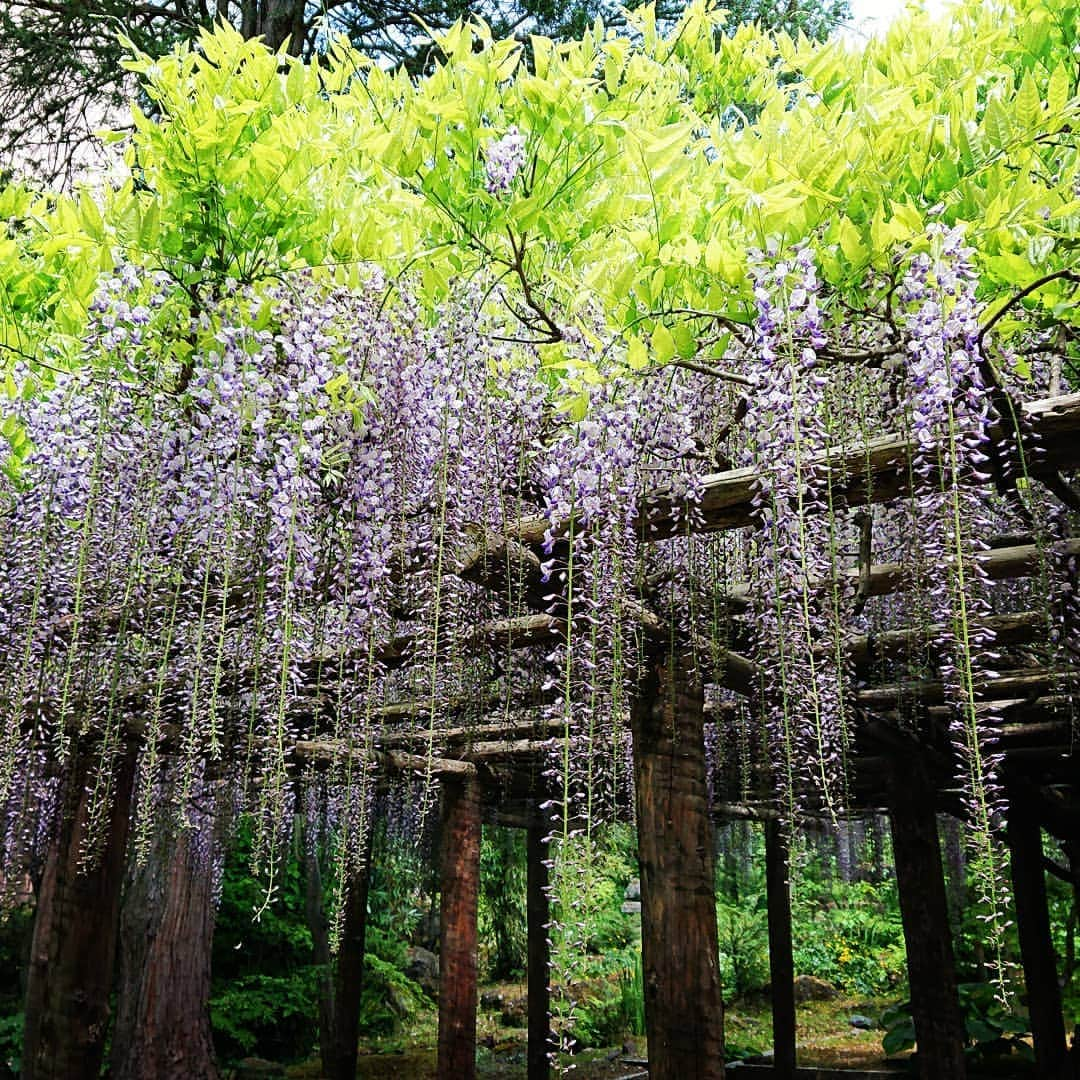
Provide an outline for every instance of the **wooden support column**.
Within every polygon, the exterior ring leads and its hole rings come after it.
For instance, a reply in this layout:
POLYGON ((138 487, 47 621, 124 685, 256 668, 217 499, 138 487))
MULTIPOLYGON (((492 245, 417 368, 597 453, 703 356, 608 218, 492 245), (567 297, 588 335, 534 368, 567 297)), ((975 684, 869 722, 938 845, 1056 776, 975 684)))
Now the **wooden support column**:
POLYGON ((772 1013, 774 1076, 779 1080, 794 1080, 796 1064, 796 1018, 790 889, 789 846, 784 824, 777 820, 768 820, 764 822, 770 977, 772 1013))
POLYGON ((1058 983, 1057 960, 1052 943, 1043 864, 1041 827, 1033 806, 1013 790, 1010 794, 1007 832, 1017 920, 1017 928, 1027 994, 1027 1001, 1036 1058, 1040 1076, 1053 1080, 1066 1075, 1067 1050, 1060 988, 1058 983))
POLYGON ((55 835, 47 856, 38 895, 27 987, 22 1068, 23 1080, 96 1080, 101 1068, 109 1017, 135 764, 133 755, 124 747, 108 762, 100 763, 92 750, 73 747, 55 835), (104 798, 104 790, 95 791, 99 769, 111 772, 111 799, 100 837, 92 838, 93 797, 104 798), (99 849, 87 862, 87 844, 97 838, 99 849))
POLYGON ((642 907, 642 944, 645 1005, 650 1080, 722 1080, 723 1074, 723 1007, 718 966, 718 945, 714 885, 714 850, 707 802, 702 687, 688 659, 663 656, 648 660, 641 675, 632 711, 632 725, 642 907))
POLYGON ((334 973, 331 1030, 331 1048, 324 1058, 330 1058, 330 1077, 334 1080, 355 1080, 358 1059, 359 1019, 363 981, 371 850, 374 837, 368 836, 359 866, 351 872, 346 888, 341 938, 334 973))
POLYGON ((481 826, 479 786, 475 779, 445 776, 442 788, 442 839, 439 1024, 437 1080, 474 1080, 476 1073, 476 1032, 478 997, 477 968, 477 915, 481 826))
POLYGON ((948 916, 947 901, 933 791, 923 765, 912 755, 891 776, 890 816, 899 899, 906 946, 910 993, 921 1080, 963 1080, 966 1074, 964 1055, 965 1028, 960 1008, 948 916))
POLYGON ((527 918, 528 940, 527 977, 528 1027, 527 1080, 550 1080, 550 1054, 555 1050, 551 1033, 549 980, 550 966, 548 871, 549 845, 547 841, 548 827, 544 824, 533 824, 527 828, 527 918))

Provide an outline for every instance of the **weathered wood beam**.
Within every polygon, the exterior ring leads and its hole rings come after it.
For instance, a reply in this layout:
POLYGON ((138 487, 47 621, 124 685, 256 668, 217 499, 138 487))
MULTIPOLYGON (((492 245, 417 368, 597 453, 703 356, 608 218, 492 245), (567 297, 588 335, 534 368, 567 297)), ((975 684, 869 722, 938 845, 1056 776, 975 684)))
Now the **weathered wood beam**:
MULTIPOLYGON (((982 551, 975 554, 975 562, 991 581, 1011 580, 1034 575, 1038 572, 1043 559, 1057 558, 1062 559, 1080 555, 1080 538, 1072 537, 1067 540, 1042 544, 1025 544, 982 551)), ((873 597, 889 595, 909 587, 911 583, 910 573, 899 562, 872 565, 867 578, 867 595, 873 597)), ((752 598, 752 589, 747 583, 733 585, 725 598, 732 609, 747 608, 752 598)), ((853 568, 845 571, 844 577, 852 584, 859 582, 859 571, 853 568)), ((946 559, 942 566, 951 565, 952 559, 946 559)))
MULTIPOLYGON (((754 499, 758 482, 758 472, 750 467, 703 476, 701 502, 692 506, 661 491, 646 494, 639 509, 642 537, 650 542, 686 534, 688 519, 694 532, 711 532, 752 526, 755 520, 754 499)), ((911 474, 912 443, 898 435, 887 435, 812 458, 806 470, 830 485, 833 505, 841 503, 852 506, 884 502, 908 493, 911 474)), ((1080 464, 1080 441, 1075 437, 1080 428, 1080 394, 1071 394, 1022 404, 1022 414, 1038 444, 1038 451, 1028 454, 1028 472, 1034 475, 1080 464)), ((548 519, 521 520, 506 531, 513 542, 526 546, 540 544, 550 526, 548 519)), ((989 438, 1000 440, 1010 437, 1008 429, 1000 422, 990 427, 989 438)))
POLYGON ((548 752, 557 745, 556 740, 546 739, 527 739, 523 740, 497 740, 474 743, 461 751, 464 761, 475 762, 522 757, 531 757, 548 752))
POLYGON ((1048 1080, 1064 1080, 1067 1061, 1067 1051, 1061 992, 1058 981, 1057 960, 1053 946, 1042 856, 1042 838, 1038 815, 1015 785, 1008 792, 1007 842, 1009 846, 1018 935, 1036 1060, 1040 1075, 1048 1080))
POLYGON ((480 791, 475 779, 448 779, 443 782, 441 820, 442 843, 440 924, 441 938, 437 1080, 476 1080, 476 1037, 478 994, 477 945, 477 923, 481 830, 480 791))
POLYGON ((780 1080, 794 1080, 796 1065, 796 1010, 794 990, 794 971, 788 840, 785 831, 788 826, 776 820, 769 820, 764 823, 769 956, 772 1018, 774 1075, 780 1080))
POLYGON ((552 1035, 550 1008, 550 958, 549 859, 548 826, 541 821, 528 826, 526 840, 527 985, 528 1017, 527 1080, 549 1080, 551 1062, 556 1048, 552 1035))
POLYGON ((669 661, 666 652, 646 662, 631 711, 642 896, 642 950, 650 1077, 654 1080, 723 1080, 723 1007, 718 966, 718 944, 714 887, 713 846, 706 791, 702 686, 687 656, 669 661))
POLYGON ((475 765, 467 761, 438 757, 428 757, 391 750, 385 751, 350 745, 342 741, 298 740, 293 746, 293 757, 315 764, 329 764, 351 760, 366 763, 371 763, 393 771, 406 772, 410 771, 442 777, 473 777, 477 774, 475 765))
MULTIPOLYGON (((892 661, 906 659, 913 648, 932 641, 950 629, 942 624, 885 631, 877 634, 852 636, 845 641, 845 655, 859 667, 875 661, 892 661)), ((1028 611, 1012 614, 992 616, 973 622, 969 629, 974 633, 986 630, 993 632, 995 646, 1025 644, 1037 639, 1047 629, 1047 617, 1043 612, 1028 611)))
POLYGON ((890 818, 899 900, 906 946, 912 1011, 916 1034, 918 1067, 921 1080, 963 1080, 966 1074, 964 1051, 965 1029, 959 1001, 934 800, 935 786, 930 781, 915 746, 905 762, 896 762, 889 775, 890 818))
MULTIPOLYGON (((1004 671, 994 678, 980 679, 974 686, 980 701, 986 702, 1039 696, 1065 685, 1075 684, 1080 677, 1077 671, 1035 669, 1004 671)), ((948 688, 939 680, 910 680, 858 690, 855 696, 859 706, 868 710, 888 708, 904 701, 918 702, 924 705, 939 704, 947 700, 948 688)))

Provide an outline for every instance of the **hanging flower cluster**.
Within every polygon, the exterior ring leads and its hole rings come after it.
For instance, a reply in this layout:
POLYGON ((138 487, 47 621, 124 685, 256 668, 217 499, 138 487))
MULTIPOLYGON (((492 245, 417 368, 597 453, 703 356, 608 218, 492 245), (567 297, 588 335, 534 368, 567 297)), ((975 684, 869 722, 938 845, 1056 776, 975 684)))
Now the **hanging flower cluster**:
POLYGON ((777 251, 754 254, 753 275, 756 308, 755 347, 760 366, 749 421, 753 429, 747 459, 759 470, 755 504, 763 540, 754 579, 756 628, 760 653, 774 657, 763 691, 774 770, 782 800, 792 798, 795 787, 809 786, 832 813, 842 802, 850 721, 837 651, 829 647, 840 628, 829 619, 833 609, 828 589, 843 576, 830 535, 839 509, 831 506, 821 460, 828 439, 827 380, 817 353, 825 344, 816 267, 809 247, 798 247, 786 257, 777 251))
POLYGON ((502 137, 488 142, 485 151, 486 188, 490 194, 497 195, 508 191, 514 180, 527 161, 526 136, 513 124, 502 137))

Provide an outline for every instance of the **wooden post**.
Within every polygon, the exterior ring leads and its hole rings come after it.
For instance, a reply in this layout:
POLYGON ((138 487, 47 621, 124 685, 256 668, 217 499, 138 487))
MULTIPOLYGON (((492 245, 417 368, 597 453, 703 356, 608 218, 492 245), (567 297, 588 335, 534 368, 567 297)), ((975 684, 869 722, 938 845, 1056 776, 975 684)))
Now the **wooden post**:
POLYGON ((965 1028, 960 1008, 949 924, 946 894, 933 792, 923 766, 912 757, 892 775, 890 816, 899 899, 906 945, 910 992, 921 1080, 963 1080, 966 1074, 964 1055, 965 1028))
POLYGON ((632 710, 632 724, 642 906, 642 952, 650 1080, 723 1080, 723 1007, 718 966, 718 945, 714 885, 714 850, 707 802, 702 687, 687 658, 659 657, 646 662, 632 710))
POLYGON ((47 855, 38 896, 27 985, 22 1070, 23 1080, 96 1080, 100 1072, 108 1025, 135 765, 134 755, 124 748, 109 762, 96 762, 90 750, 73 747, 56 833, 47 855), (95 767, 112 772, 110 804, 97 857, 85 862, 92 824, 95 767))
POLYGON ((437 1080, 474 1080, 476 1073, 476 1031, 478 996, 477 975, 477 914, 481 826, 479 786, 475 779, 446 776, 442 788, 442 852, 439 1026, 437 1080))
POLYGON ((330 1076, 335 1080, 354 1080, 358 1063, 359 1017, 362 996, 371 851, 374 837, 368 836, 359 865, 350 875, 346 888, 341 938, 334 973, 334 989, 332 1003, 331 1049, 324 1057, 330 1058, 330 1076))
POLYGON ((770 979, 772 1010, 774 1076, 779 1080, 794 1080, 796 1064, 796 1010, 795 1006, 788 840, 780 821, 768 820, 764 823, 765 843, 770 979))
POLYGON ((528 1027, 527 1080, 550 1080, 550 1054, 554 1049, 551 1033, 549 980, 550 970, 548 871, 549 848, 546 824, 533 824, 527 828, 527 912, 528 946, 527 975, 528 1027))
POLYGON ((1007 835, 1010 853, 1019 942, 1027 992, 1028 1008, 1039 1075, 1051 1080, 1065 1075, 1067 1055, 1061 993, 1058 982, 1057 961, 1053 947, 1043 865, 1041 827, 1031 805, 1015 792, 1010 792, 1007 835))

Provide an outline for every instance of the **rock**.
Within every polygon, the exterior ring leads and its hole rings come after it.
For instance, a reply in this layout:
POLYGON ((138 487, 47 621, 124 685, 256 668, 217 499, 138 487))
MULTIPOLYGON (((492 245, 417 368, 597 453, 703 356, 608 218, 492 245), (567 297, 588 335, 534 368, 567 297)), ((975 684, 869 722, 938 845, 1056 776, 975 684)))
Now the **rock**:
POLYGON ((425 912, 418 921, 412 933, 412 944, 430 950, 437 948, 440 937, 440 912, 437 906, 425 912))
POLYGON ((622 913, 627 914, 641 914, 642 908, 640 901, 625 901, 621 906, 622 913))
POLYGON ((241 1060, 236 1066, 236 1080, 265 1080, 265 1078, 282 1078, 286 1075, 284 1066, 261 1058, 250 1057, 241 1060))
POLYGON ((401 1020, 407 1019, 415 1010, 414 996, 411 992, 402 990, 399 986, 392 984, 387 989, 387 1003, 392 1012, 401 1020))
POLYGON ((870 1031, 876 1029, 877 1025, 871 1018, 861 1014, 853 1014, 849 1019, 851 1026, 857 1029, 870 1031))
POLYGON ((483 1011, 492 1013, 501 1011, 505 1003, 504 995, 495 991, 485 991, 480 998, 480 1006, 483 1011))
POLYGON ((519 1028, 527 1028, 528 1018, 527 996, 506 1002, 500 1017, 501 1024, 506 1027, 519 1028))
POLYGON ((815 976, 801 975, 794 980, 794 990, 796 1002, 819 1001, 830 1000, 838 997, 838 991, 828 982, 815 976))
POLYGON ((641 893, 640 888, 640 879, 631 879, 627 885, 624 894, 625 901, 636 901, 640 900, 641 893))
POLYGON ((433 998, 437 999, 439 988, 439 960, 436 955, 423 947, 413 946, 408 949, 406 955, 407 961, 404 973, 433 998))

